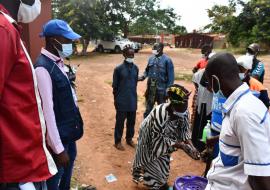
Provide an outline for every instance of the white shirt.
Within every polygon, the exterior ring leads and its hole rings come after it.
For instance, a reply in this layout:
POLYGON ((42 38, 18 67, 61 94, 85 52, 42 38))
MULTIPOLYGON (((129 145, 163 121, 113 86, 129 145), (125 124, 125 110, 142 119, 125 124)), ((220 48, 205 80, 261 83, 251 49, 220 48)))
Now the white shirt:
POLYGON ((193 77, 192 81, 198 85, 197 102, 198 109, 197 109, 199 114, 200 114, 201 108, 201 104, 204 103, 206 104, 206 115, 209 115, 212 111, 212 104, 213 94, 208 90, 200 84, 201 79, 205 71, 205 69, 202 69, 198 71, 193 75, 193 77))
POLYGON ((218 157, 213 162, 212 166, 207 175, 209 182, 205 190, 252 190, 248 182, 248 176, 270 176, 270 118, 268 110, 260 100, 253 95, 249 89, 248 85, 245 83, 233 92, 223 105, 224 120, 223 120, 220 138, 220 152, 218 157))

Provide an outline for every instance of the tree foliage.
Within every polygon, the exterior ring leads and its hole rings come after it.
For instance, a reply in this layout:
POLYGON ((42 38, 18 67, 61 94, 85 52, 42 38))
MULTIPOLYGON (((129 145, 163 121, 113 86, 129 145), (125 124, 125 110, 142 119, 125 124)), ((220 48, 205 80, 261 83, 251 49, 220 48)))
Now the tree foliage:
POLYGON ((214 5, 212 8, 207 10, 208 14, 208 16, 212 22, 212 23, 208 25, 204 28, 209 29, 213 32, 220 33, 228 33, 232 25, 232 21, 234 18, 233 14, 234 14, 236 10, 234 5, 224 6, 226 5, 214 5))
POLYGON ((155 34, 158 32, 175 33, 181 33, 186 32, 185 27, 175 24, 180 20, 180 16, 175 13, 173 9, 169 8, 165 9, 161 9, 157 0, 52 0, 53 14, 54 18, 58 18, 66 20, 76 32, 80 33, 85 39, 109 38, 120 34, 126 37, 130 34, 155 34))
POLYGON ((270 47, 270 0, 255 0, 245 1, 240 0, 236 1, 230 1, 230 6, 222 6, 216 5, 208 10, 208 15, 212 22, 209 26, 205 26, 213 32, 220 32, 226 34, 229 42, 234 46, 245 45, 255 42, 264 44, 270 47), (235 16, 235 7, 237 3, 242 9, 239 15, 235 16))

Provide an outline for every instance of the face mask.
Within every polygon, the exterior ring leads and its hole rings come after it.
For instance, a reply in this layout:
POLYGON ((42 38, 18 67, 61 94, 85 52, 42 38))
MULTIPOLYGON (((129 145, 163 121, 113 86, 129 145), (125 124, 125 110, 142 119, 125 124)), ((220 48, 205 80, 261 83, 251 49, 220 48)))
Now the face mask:
POLYGON ((187 109, 185 112, 181 112, 173 111, 173 114, 176 116, 181 118, 186 116, 187 114, 187 109))
POLYGON ((239 73, 239 77, 242 81, 245 77, 245 73, 239 73))
POLYGON ((249 56, 255 57, 253 56, 255 55, 248 52, 247 51, 246 55, 249 56))
POLYGON ((58 50, 59 55, 61 58, 65 58, 70 56, 70 54, 71 56, 73 52, 73 48, 72 44, 62 44, 62 51, 60 51, 58 50))
POLYGON ((134 63, 134 58, 126 58, 126 60, 125 58, 126 62, 130 63, 134 63))
POLYGON ((18 12, 18 16, 17 18, 18 22, 25 23, 29 23, 36 19, 39 15, 41 11, 41 4, 40 0, 35 0, 34 4, 31 6, 24 3, 20 0, 21 1, 18 12))
POLYGON ((152 50, 152 52, 154 55, 158 55, 160 53, 156 50, 152 50))
POLYGON ((226 98, 223 93, 220 87, 220 83, 219 79, 216 75, 212 75, 212 91, 214 95, 215 96, 219 97, 226 98), (219 84, 216 86, 214 86, 214 80, 219 84))

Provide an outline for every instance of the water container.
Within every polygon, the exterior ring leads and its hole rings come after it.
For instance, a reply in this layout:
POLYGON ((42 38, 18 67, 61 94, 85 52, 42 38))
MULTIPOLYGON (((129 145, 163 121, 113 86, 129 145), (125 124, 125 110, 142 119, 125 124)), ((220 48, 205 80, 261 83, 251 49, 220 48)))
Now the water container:
POLYGON ((204 127, 201 141, 205 143, 206 143, 207 138, 210 136, 211 136, 211 130, 210 129, 211 125, 209 119, 207 122, 207 125, 204 127))
POLYGON ((185 176, 177 178, 174 184, 174 190, 205 190, 206 186, 208 182, 207 179, 197 176, 185 176))

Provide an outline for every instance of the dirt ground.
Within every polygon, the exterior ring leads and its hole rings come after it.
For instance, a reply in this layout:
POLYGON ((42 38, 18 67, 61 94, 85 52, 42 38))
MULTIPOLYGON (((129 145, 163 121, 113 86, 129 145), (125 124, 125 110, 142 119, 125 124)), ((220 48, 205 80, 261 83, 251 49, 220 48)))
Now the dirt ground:
MULTIPOLYGON (((96 186, 98 190, 144 190, 143 185, 137 185, 132 182, 131 173, 131 165, 135 151, 123 142, 126 149, 124 152, 116 150, 113 145, 114 140, 113 136, 115 121, 115 111, 113 103, 113 98, 111 85, 113 70, 115 66, 121 63, 123 59, 122 54, 112 54, 106 53, 102 54, 96 53, 91 53, 88 57, 78 58, 71 61, 71 64, 80 64, 77 76, 77 92, 79 100, 79 104, 85 124, 85 133, 83 138, 78 141, 78 155, 75 168, 75 178, 78 184, 92 184, 96 186), (105 176, 111 173, 117 177, 117 182, 109 183, 105 180, 105 176)), ((202 175, 205 165, 200 161, 194 161, 180 150, 172 154, 173 160, 171 163, 170 184, 172 185, 177 176, 188 175, 202 175)), ((165 49, 165 51, 173 60, 175 67, 175 73, 182 73, 191 74, 191 70, 195 63, 200 58, 200 54, 199 50, 176 49, 165 49)), ((144 100, 143 95, 146 88, 146 82, 140 82, 138 85, 138 94, 139 98, 137 114, 135 139, 135 142, 138 136, 138 130, 143 118, 144 106, 144 100)), ((151 54, 151 49, 146 49, 135 55, 135 61, 139 68, 142 75, 147 63, 148 58, 151 54)), ((175 81, 185 86, 190 90, 194 90, 193 86, 190 82, 182 81, 175 81)), ((267 65, 266 86, 270 88, 269 69, 269 65, 267 65)), ((265 56, 261 59, 266 63, 270 63, 270 56, 265 56)))

